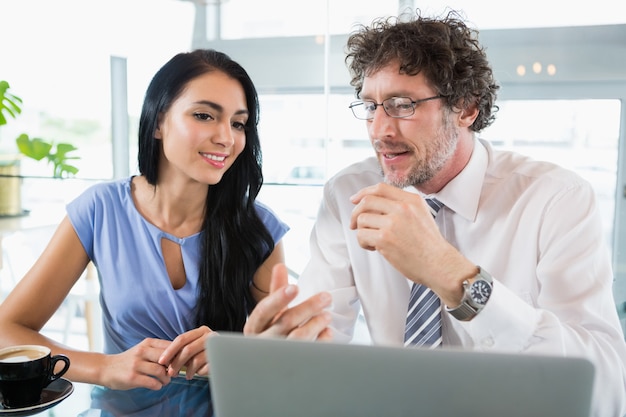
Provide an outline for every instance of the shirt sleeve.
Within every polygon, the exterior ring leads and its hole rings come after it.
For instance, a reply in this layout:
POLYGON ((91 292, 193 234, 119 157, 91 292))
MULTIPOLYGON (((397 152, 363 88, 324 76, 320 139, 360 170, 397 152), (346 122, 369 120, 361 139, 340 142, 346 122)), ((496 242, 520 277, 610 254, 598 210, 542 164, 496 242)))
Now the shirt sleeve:
POLYGON ((94 254, 94 222, 96 207, 97 191, 98 185, 90 187, 68 204, 66 208, 68 217, 78 236, 89 258, 93 260, 94 254))
POLYGON ((587 358, 595 364, 596 378, 594 398, 595 410, 602 409, 604 415, 622 415, 624 411, 626 378, 625 360, 626 351, 611 289, 613 282, 609 253, 603 238, 601 221, 591 187, 579 186, 564 190, 553 198, 545 211, 540 231, 537 258, 536 277, 529 277, 529 281, 536 279, 540 288, 536 300, 525 300, 495 278, 492 296, 486 306, 474 320, 462 324, 472 337, 477 350, 495 350, 587 358))
POLYGON ((347 221, 342 218, 342 212, 337 205, 338 199, 333 196, 335 189, 333 183, 328 183, 324 188, 324 195, 317 218, 312 230, 310 241, 310 259, 299 277, 298 284, 300 288, 299 295, 291 305, 296 305, 308 297, 321 291, 327 291, 332 295, 333 305, 331 310, 333 337, 336 342, 348 342, 353 338, 355 324, 360 310, 360 302, 352 272, 351 259, 345 235, 345 226, 341 225, 347 221))

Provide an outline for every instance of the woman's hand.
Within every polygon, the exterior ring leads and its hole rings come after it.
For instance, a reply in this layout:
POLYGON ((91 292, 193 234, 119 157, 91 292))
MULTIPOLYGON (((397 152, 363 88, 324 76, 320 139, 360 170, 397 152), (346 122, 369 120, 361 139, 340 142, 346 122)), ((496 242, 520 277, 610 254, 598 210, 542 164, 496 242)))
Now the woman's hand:
POLYGON ((176 377, 184 366, 186 374, 186 379, 191 379, 195 374, 202 375, 208 375, 209 369, 205 353, 205 341, 209 336, 217 333, 212 331, 208 326, 201 326, 201 327, 188 331, 176 337, 164 351, 158 359, 158 363, 167 369, 167 373, 168 377, 176 377))
POLYGON ((269 295, 259 302, 250 315, 243 329, 244 335, 257 335, 267 337, 291 338, 305 340, 332 340, 332 332, 330 328, 331 316, 325 309, 330 306, 332 299, 329 293, 323 292, 315 295, 295 306, 289 308, 289 303, 296 298, 298 291, 298 286, 288 284, 288 276, 286 267, 282 264, 278 264, 273 268, 269 295))
POLYGON ((123 353, 111 355, 105 355, 104 363, 104 367, 102 371, 102 385, 113 389, 124 390, 135 388, 145 388, 153 390, 158 390, 169 383, 171 379, 166 367, 159 363, 159 358, 172 342, 164 340, 148 338, 123 353))

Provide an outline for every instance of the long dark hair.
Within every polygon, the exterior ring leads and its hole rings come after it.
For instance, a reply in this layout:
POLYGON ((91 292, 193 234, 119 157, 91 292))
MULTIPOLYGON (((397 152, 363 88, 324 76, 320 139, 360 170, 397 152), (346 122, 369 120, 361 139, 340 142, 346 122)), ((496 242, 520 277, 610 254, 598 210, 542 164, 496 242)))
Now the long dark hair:
POLYGON ((245 126, 246 136, 245 148, 218 184, 210 186, 205 205, 205 215, 202 228, 200 277, 196 319, 197 325, 208 325, 212 330, 233 331, 242 331, 247 316, 255 304, 250 289, 254 273, 275 247, 273 239, 257 214, 254 203, 263 183, 260 142, 257 129, 259 114, 258 96, 254 85, 246 71, 226 54, 213 50, 196 50, 192 52, 177 54, 161 68, 153 78, 146 92, 139 125, 138 163, 140 172, 150 184, 156 186, 162 142, 154 139, 159 115, 167 112, 172 104, 190 81, 208 72, 221 71, 239 82, 245 93, 249 117, 245 126))

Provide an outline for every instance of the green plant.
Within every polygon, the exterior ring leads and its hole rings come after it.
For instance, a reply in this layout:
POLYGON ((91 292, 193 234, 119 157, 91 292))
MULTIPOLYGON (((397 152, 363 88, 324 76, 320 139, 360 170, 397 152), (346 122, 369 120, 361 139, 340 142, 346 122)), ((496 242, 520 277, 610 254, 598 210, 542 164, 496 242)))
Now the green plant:
POLYGON ((9 117, 15 118, 21 113, 21 109, 22 99, 12 94, 8 91, 10 87, 8 82, 0 80, 0 125, 4 125, 7 124, 7 120, 5 116, 5 112, 9 117))
POLYGON ((78 172, 78 168, 67 163, 68 160, 78 160, 79 156, 68 156, 67 154, 77 149, 74 145, 67 143, 60 143, 56 144, 56 151, 52 152, 54 144, 39 138, 31 138, 26 134, 21 134, 16 140, 18 150, 24 155, 38 161, 47 158, 49 162, 53 164, 53 177, 57 178, 61 178, 68 175, 74 175, 78 172))
MULTIPOLYGON (((61 178, 74 175, 78 172, 78 168, 68 163, 68 161, 80 159, 80 157, 68 155, 68 154, 78 149, 73 145, 68 143, 55 143, 46 141, 40 138, 30 138, 27 134, 23 133, 16 138, 16 144, 19 152, 25 156, 41 162, 45 157, 49 163, 53 163, 53 177, 57 178, 61 178)), ((9 92, 10 86, 8 82, 0 80, 0 125, 5 125, 8 121, 7 117, 15 118, 21 113, 22 99, 9 92)))

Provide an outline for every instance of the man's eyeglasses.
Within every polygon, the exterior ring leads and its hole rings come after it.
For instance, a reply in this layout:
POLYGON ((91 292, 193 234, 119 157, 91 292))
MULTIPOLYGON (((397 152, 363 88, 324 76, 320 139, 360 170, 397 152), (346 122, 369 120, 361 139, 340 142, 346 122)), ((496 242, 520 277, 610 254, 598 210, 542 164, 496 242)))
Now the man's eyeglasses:
POLYGON ((408 117, 414 114, 416 106, 423 102, 436 99, 445 98, 441 95, 438 95, 422 99, 414 100, 408 97, 391 97, 379 103, 371 100, 361 100, 352 102, 349 107, 357 119, 366 120, 372 120, 378 106, 382 106, 387 115, 394 118, 403 118, 408 117))

